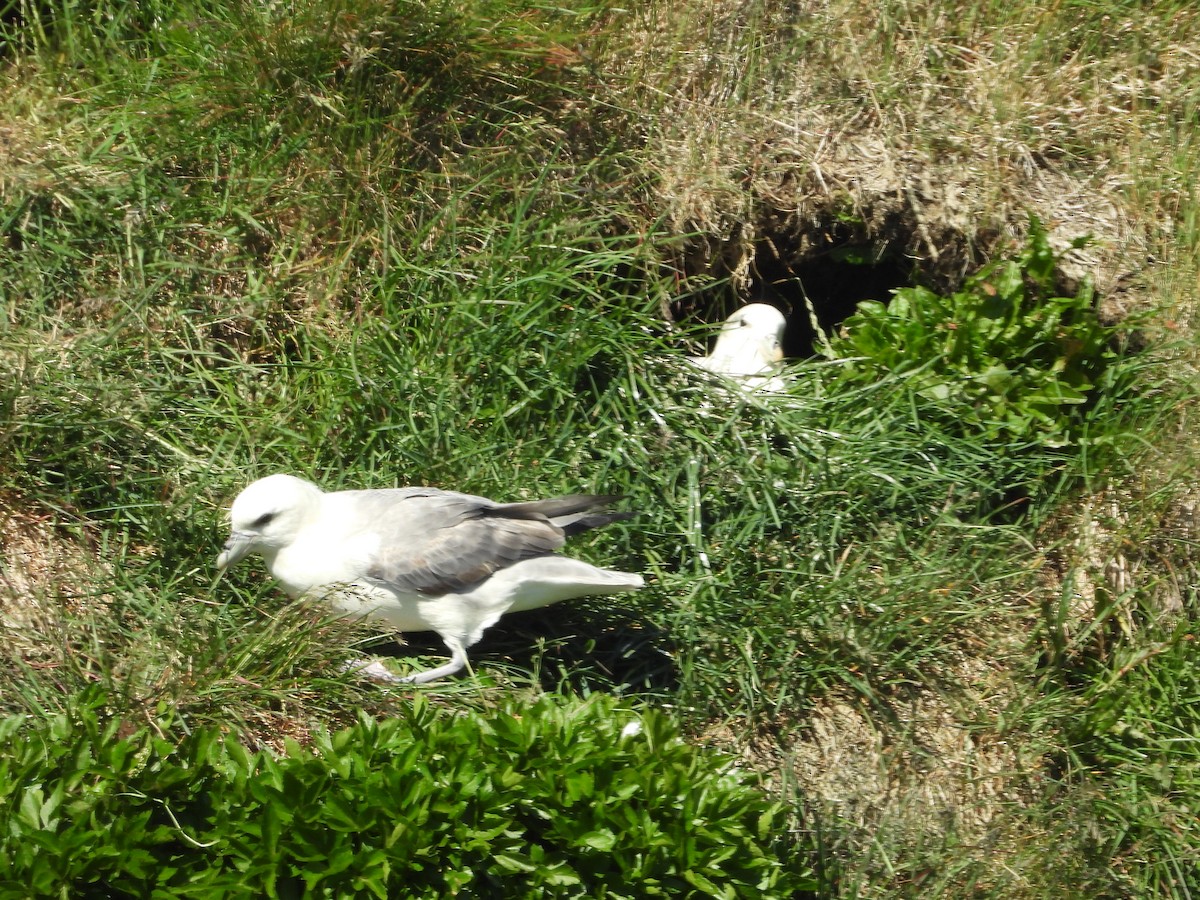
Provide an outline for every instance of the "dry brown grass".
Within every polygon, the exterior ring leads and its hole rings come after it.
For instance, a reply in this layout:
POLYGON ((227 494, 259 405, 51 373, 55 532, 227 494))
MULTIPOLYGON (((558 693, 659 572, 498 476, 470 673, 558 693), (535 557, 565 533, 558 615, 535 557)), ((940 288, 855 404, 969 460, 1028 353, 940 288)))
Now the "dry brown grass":
POLYGON ((72 653, 71 640, 67 636, 68 624, 86 611, 85 607, 97 599, 89 596, 88 587, 106 567, 83 542, 66 534, 61 526, 62 517, 50 511, 32 506, 23 498, 9 492, 0 497, 0 617, 5 633, 5 662, 48 671, 58 669, 66 663, 65 654, 72 653))
POLYGON ((1062 9, 998 5, 976 12, 957 3, 836 0, 782 4, 740 0, 702 4, 654 3, 628 30, 629 44, 611 57, 623 64, 636 104, 667 113, 646 119, 646 137, 657 178, 655 200, 676 233, 697 232, 688 261, 691 271, 728 272, 744 292, 751 288, 756 244, 771 240, 794 265, 849 240, 914 258, 924 279, 950 286, 1000 246, 1018 240, 1032 212, 1045 222, 1060 247, 1087 233, 1096 240, 1074 255, 1069 276, 1091 275, 1104 295, 1119 285, 1155 302, 1154 260, 1179 259, 1194 251, 1195 234, 1181 235, 1174 220, 1195 153, 1178 129, 1194 105, 1193 87, 1200 81, 1200 20, 1195 13, 1138 10, 1121 22, 1071 23, 1062 9))
POLYGON ((7 627, 13 627, 44 612, 43 598, 49 595, 68 598, 81 595, 87 582, 103 565, 81 542, 64 534, 59 524, 62 518, 51 511, 29 506, 22 497, 7 493, 0 496, 0 597, 4 606, 3 614, 7 627))

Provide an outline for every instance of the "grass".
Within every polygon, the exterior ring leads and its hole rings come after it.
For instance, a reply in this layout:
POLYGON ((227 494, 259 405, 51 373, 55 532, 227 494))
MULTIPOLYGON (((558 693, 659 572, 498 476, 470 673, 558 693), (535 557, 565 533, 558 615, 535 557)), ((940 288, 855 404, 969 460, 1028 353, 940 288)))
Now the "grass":
MULTIPOLYGON (((475 676, 421 690, 430 707, 482 724, 501 709, 584 708, 598 692, 662 711, 699 748, 732 750, 788 810, 791 864, 829 896, 1193 896, 1198 845, 1186 814, 1196 803, 1195 565, 1192 312, 1196 268, 1194 110, 1196 23, 1187 4, 981 7, 840 2, 792 12, 748 0, 688 12, 660 2, 565 11, 498 2, 403 5, 312 0, 292 12, 205 3, 25 5, 6 35, 0 126, 0 480, 6 645, 0 657, 0 710, 50 723, 98 694, 102 717, 177 745, 215 726, 253 749, 316 744, 360 715, 404 719, 413 700, 340 675, 338 663, 375 641, 371 632, 286 602, 253 565, 213 582, 226 505, 251 477, 288 470, 334 488, 424 483, 513 500, 576 490, 622 493, 639 518, 580 542, 573 553, 648 576, 648 588, 611 606, 586 600, 501 622, 473 656, 475 676), (963 362, 964 392, 942 391, 939 341, 964 323, 941 317, 882 365, 858 330, 791 366, 789 396, 771 401, 723 393, 678 362, 703 346, 710 329, 664 311, 709 313, 753 288, 765 238, 802 282, 805 253, 826 254, 833 238, 917 257, 916 276, 976 326, 968 279, 987 255, 1021 259, 1031 210, 1045 219, 1057 258, 1029 280, 1070 306, 1078 271, 1098 272, 1099 303, 1133 308, 1082 398, 1071 394, 1051 439, 1018 415, 996 425, 978 360, 963 362)), ((1055 374, 1064 336, 1093 326, 1077 303, 1056 329, 1031 328, 1039 375, 1055 374)), ((420 668, 443 649, 416 636, 393 664, 420 668)), ((1012 364, 1024 349, 998 342, 986 355, 1012 364)))

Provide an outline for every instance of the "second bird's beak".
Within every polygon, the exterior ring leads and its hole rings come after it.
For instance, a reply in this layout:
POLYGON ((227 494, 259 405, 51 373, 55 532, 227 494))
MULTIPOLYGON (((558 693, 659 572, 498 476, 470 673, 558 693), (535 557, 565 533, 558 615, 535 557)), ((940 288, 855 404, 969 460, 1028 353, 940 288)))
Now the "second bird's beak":
POLYGON ((222 572, 236 564, 248 554, 253 548, 253 535, 234 531, 225 544, 223 550, 217 558, 216 563, 218 570, 222 572))

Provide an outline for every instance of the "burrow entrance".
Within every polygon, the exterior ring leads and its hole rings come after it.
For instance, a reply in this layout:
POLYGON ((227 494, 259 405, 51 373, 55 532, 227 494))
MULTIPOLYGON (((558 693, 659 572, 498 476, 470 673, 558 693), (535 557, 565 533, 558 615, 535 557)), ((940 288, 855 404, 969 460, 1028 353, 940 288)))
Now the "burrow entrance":
POLYGON ((812 356, 817 335, 812 320, 828 335, 855 311, 859 302, 869 299, 887 303, 895 289, 910 285, 914 275, 914 266, 911 261, 897 258, 874 259, 871 246, 849 246, 791 263, 776 257, 773 249, 761 245, 756 249, 750 291, 745 302, 767 303, 783 311, 788 323, 784 336, 784 354, 791 359, 812 356))
POLYGON ((915 222, 888 215, 885 222, 847 221, 833 212, 823 221, 811 222, 802 230, 796 230, 794 220, 784 225, 772 221, 774 228, 756 227, 752 240, 739 233, 725 242, 704 241, 688 249, 681 266, 688 276, 701 275, 718 279, 715 286, 692 294, 672 305, 673 319, 717 325, 740 307, 749 303, 767 303, 779 309, 787 319, 783 350, 786 358, 806 358, 815 355, 816 323, 825 334, 833 333, 864 299, 888 304, 895 289, 920 285, 943 291, 958 288, 966 271, 974 267, 971 250, 985 241, 967 241, 965 234, 941 232, 946 241, 932 260, 925 250, 915 222))

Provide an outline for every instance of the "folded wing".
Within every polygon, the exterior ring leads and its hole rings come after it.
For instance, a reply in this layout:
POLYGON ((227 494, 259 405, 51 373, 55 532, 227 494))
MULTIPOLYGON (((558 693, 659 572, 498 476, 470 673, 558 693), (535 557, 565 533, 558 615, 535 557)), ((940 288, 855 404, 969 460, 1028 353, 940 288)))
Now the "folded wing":
POLYGON ((387 491, 358 491, 356 501, 368 519, 364 530, 378 534, 378 548, 367 569, 366 576, 394 588, 433 597, 474 587, 497 571, 526 559, 552 554, 562 547, 567 537, 633 515, 626 512, 597 511, 601 507, 617 498, 612 496, 570 495, 529 502, 500 504, 482 497, 422 487, 387 491))

